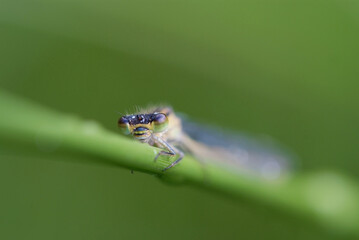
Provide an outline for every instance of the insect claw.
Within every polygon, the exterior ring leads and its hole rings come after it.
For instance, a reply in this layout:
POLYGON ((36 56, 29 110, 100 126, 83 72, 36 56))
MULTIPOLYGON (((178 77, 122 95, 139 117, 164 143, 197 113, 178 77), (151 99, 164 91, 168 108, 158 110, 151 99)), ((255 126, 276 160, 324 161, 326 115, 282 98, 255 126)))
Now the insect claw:
POLYGON ((183 158, 184 154, 182 153, 181 152, 179 158, 170 165, 162 170, 162 172, 163 172, 171 168, 179 163, 183 158))

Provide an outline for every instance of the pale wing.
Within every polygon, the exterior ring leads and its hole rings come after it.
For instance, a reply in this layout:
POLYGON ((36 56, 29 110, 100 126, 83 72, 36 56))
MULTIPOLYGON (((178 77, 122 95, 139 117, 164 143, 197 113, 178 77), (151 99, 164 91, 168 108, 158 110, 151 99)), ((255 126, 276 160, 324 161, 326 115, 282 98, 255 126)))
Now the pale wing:
POLYGON ((255 137, 242 134, 234 134, 233 131, 229 132, 223 129, 193 122, 181 116, 183 130, 190 138, 184 137, 184 146, 201 161, 209 161, 220 166, 229 168, 235 171, 260 176, 267 179, 276 179, 289 174, 293 170, 294 155, 274 141, 274 140, 268 137, 255 137))

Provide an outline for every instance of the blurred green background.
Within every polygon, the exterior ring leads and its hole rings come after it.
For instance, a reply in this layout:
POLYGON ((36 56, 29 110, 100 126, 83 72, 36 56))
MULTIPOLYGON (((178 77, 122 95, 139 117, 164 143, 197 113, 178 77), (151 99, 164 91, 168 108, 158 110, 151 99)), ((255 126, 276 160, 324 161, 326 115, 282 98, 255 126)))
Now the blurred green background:
MULTIPOLYGON (((300 171, 331 169, 345 173, 357 180, 359 175, 358 79, 359 71, 359 3, 355 1, 264 1, 169 0, 165 1, 61 0, 0 0, 0 87, 59 111, 74 113, 84 118, 97 120, 107 128, 117 132, 117 117, 129 109, 151 103, 166 103, 196 119, 250 133, 270 135, 294 151, 301 158, 300 171)), ((127 170, 82 163, 83 156, 63 151, 41 151, 36 145, 24 146, 6 139, 0 139, 0 239, 7 239, 278 239, 320 239, 344 237, 292 216, 244 201, 239 203, 227 198, 184 186, 175 187, 165 185, 151 176, 139 173, 132 174, 127 170)))

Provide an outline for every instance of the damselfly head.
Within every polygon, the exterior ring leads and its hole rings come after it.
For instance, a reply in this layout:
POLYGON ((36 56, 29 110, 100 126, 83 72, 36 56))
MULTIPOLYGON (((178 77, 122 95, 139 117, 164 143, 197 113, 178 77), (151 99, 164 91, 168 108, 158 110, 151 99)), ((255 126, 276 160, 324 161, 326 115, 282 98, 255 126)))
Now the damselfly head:
POLYGON ((144 114, 138 114, 122 116, 118 121, 118 125, 122 132, 127 135, 132 134, 138 141, 145 142, 151 137, 152 133, 158 133, 166 131, 168 127, 168 119, 165 113, 155 112, 154 113, 144 114))

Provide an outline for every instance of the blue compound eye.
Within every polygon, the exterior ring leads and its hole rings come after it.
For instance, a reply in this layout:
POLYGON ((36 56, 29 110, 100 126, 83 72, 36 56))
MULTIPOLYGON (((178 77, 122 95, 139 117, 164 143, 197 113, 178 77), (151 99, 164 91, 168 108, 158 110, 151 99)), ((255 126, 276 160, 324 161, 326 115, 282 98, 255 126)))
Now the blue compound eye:
POLYGON ((168 125, 168 119, 166 115, 162 113, 156 113, 153 117, 152 123, 153 131, 156 132, 161 132, 167 129, 168 125))
POLYGON ((122 116, 124 117, 121 117, 118 121, 118 125, 119 127, 123 133, 123 134, 127 135, 130 134, 129 121, 126 117, 122 116))

